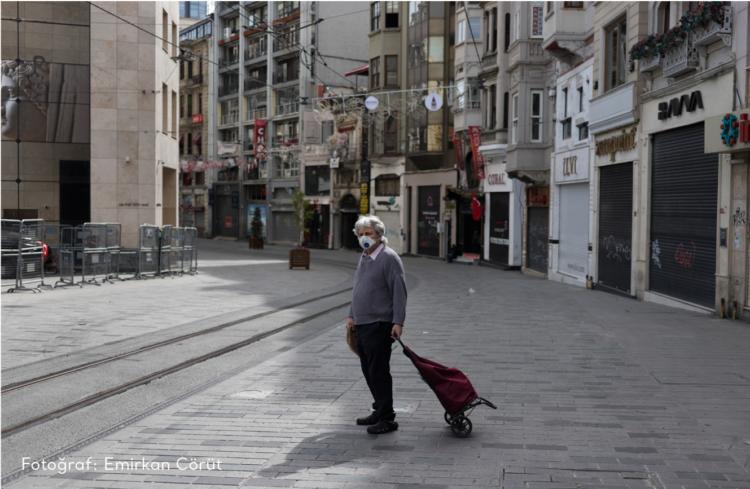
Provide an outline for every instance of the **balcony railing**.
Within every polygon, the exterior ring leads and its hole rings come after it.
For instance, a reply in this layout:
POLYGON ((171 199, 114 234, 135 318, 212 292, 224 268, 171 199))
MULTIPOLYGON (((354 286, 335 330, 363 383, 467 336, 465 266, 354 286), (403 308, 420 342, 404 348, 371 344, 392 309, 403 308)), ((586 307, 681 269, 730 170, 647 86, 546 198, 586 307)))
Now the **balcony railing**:
POLYGON ((275 148, 293 146, 297 145, 299 142, 298 136, 275 136, 272 140, 272 146, 275 148))
POLYGON ((274 78, 274 83, 280 84, 294 81, 298 81, 299 78, 297 74, 291 75, 286 75, 282 73, 275 73, 274 78))
POLYGON ((663 75, 666 77, 675 77, 693 71, 698 68, 699 64, 698 50, 693 44, 689 36, 676 46, 666 51, 664 55, 663 68, 663 75))
POLYGON ((220 86, 218 90, 219 97, 235 94, 239 91, 239 86, 237 85, 230 85, 228 86, 220 86))
POLYGON ((192 76, 189 80, 192 85, 199 85, 203 83, 203 76, 202 74, 199 74, 192 76))
POLYGON ((265 77, 263 77, 263 81, 256 80, 252 78, 244 80, 244 90, 247 91, 256 90, 265 87, 265 77))
POLYGON ((252 122, 258 119, 266 119, 267 117, 267 110, 264 106, 263 108, 260 108, 253 111, 248 111, 247 116, 247 120, 252 122))
POLYGON ((219 63, 220 67, 225 67, 233 65, 238 63, 240 58, 233 56, 230 57, 224 57, 220 59, 219 63))
POLYGON ((697 28, 692 32, 693 44, 696 46, 703 46, 711 44, 719 40, 723 41, 725 45, 730 46, 732 35, 732 5, 722 7, 722 18, 721 22, 710 21, 708 25, 704 28, 697 28))
POLYGON ((267 55, 267 48, 265 44, 261 45, 248 45, 246 50, 244 56, 245 61, 249 61, 267 55))
POLYGON ((662 59, 660 54, 655 54, 657 55, 651 57, 645 58, 641 58, 639 61, 639 69, 641 73, 651 72, 655 70, 661 66, 661 61, 662 59))
POLYGON ((278 104, 276 108, 276 115, 279 116, 293 114, 298 113, 299 109, 299 102, 293 102, 295 103, 282 104, 278 104))
POLYGON ((239 113, 235 112, 225 114, 221 116, 220 123, 221 125, 232 124, 239 122, 239 113))

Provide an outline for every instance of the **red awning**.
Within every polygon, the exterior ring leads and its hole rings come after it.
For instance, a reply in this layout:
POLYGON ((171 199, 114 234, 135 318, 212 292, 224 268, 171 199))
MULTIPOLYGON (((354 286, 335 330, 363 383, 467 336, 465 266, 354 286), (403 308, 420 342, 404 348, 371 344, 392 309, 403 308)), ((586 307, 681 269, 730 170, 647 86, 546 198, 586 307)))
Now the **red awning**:
POLYGON ((369 71, 369 64, 366 64, 347 72, 344 74, 345 76, 360 75, 368 75, 369 71))

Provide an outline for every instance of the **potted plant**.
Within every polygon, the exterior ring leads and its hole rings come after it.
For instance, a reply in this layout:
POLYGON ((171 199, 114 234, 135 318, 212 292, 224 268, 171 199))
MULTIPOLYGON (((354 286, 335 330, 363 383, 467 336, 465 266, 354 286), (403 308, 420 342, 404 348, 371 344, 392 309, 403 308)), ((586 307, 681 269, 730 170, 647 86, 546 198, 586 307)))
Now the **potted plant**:
POLYGON ((313 212, 312 207, 305 199, 304 193, 298 190, 293 195, 292 200, 294 211, 294 216, 299 235, 298 245, 294 249, 290 250, 289 257, 289 268, 303 267, 308 270, 310 266, 310 252, 308 248, 304 246, 304 237, 307 230, 305 226, 311 217, 313 212))
POLYGON ((264 245, 263 234, 263 221, 262 223, 260 208, 256 207, 254 211, 253 218, 251 222, 251 235, 249 239, 249 247, 252 249, 263 249, 264 245))

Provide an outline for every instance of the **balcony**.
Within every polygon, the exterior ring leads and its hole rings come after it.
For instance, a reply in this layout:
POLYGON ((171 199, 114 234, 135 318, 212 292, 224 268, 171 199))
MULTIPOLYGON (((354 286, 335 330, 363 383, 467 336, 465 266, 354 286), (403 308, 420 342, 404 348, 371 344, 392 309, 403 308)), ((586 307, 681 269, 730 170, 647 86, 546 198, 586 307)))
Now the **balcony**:
POLYGON ((237 64, 239 62, 239 58, 237 57, 231 56, 233 57, 224 57, 220 59, 219 64, 220 68, 225 68, 229 66, 237 64))
POLYGON ((251 91, 266 88, 265 82, 265 78, 264 76, 261 80, 249 79, 244 79, 244 91, 251 91))
POLYGON ((292 102, 294 103, 282 104, 278 104, 276 107, 276 116, 287 116, 299 113, 299 102, 292 102))
POLYGON ((275 136, 272 140, 272 145, 274 148, 294 146, 299 143, 297 136, 283 137, 285 136, 275 136))
POLYGON ((694 30, 692 34, 692 38, 694 46, 707 46, 719 40, 723 41, 726 46, 731 46, 732 34, 732 5, 722 7, 721 22, 710 21, 706 27, 699 27, 694 30))
POLYGON ((639 61, 639 71, 642 73, 652 72, 661 67, 662 58, 660 54, 655 54, 657 55, 651 57, 645 58, 641 58, 639 61))
POLYGON ((543 29, 544 37, 542 45, 544 49, 557 59, 567 63, 574 63, 580 56, 586 40, 593 31, 593 8, 576 8, 566 7, 564 2, 553 2, 554 13, 546 16, 543 29))
POLYGON ((510 50, 509 57, 508 70, 513 70, 519 63, 525 63, 544 62, 548 60, 545 50, 542 47, 542 40, 531 39, 533 40, 525 40, 516 42, 510 50))
POLYGON ((274 84, 282 84, 292 82, 298 82, 299 79, 298 74, 288 75, 281 73, 275 73, 273 78, 274 84))
POLYGON ((262 120, 267 118, 267 109, 264 107, 257 109, 253 111, 248 111, 246 121, 254 124, 254 121, 259 119, 262 120))
POLYGON ((189 84, 194 86, 199 85, 203 83, 203 76, 202 74, 198 74, 193 76, 189 78, 189 84))
POLYGON ((219 97, 227 96, 231 95, 235 95, 237 94, 239 90, 239 86, 237 85, 231 85, 227 86, 220 86, 218 90, 218 93, 219 97))
POLYGON ((220 119, 220 125, 224 125, 235 124, 239 122, 239 113, 235 112, 230 113, 222 115, 220 119))
POLYGON ((264 42, 262 45, 254 44, 248 45, 244 55, 245 62, 249 62, 261 58, 267 55, 267 48, 264 42))
POLYGON ((591 100, 590 109, 590 133, 595 134, 631 124, 635 122, 637 106, 636 101, 636 82, 629 82, 613 89, 602 95, 591 100))
POLYGON ((663 75, 666 77, 676 77, 695 70, 699 67, 698 49, 692 43, 690 37, 686 38, 676 46, 666 51, 663 58, 663 75))

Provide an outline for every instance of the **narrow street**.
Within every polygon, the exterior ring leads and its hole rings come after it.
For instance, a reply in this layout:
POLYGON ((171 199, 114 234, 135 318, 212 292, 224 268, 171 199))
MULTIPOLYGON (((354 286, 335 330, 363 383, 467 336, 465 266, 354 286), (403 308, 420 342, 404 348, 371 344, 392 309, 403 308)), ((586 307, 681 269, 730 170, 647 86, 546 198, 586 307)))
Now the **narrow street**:
MULTIPOLYGON (((23 457, 46 452, 48 461, 64 460, 70 470, 32 470, 4 483, 10 487, 132 488, 201 487, 428 488, 750 488, 750 329, 745 322, 723 320, 491 268, 404 257, 410 295, 404 341, 419 354, 465 371, 480 394, 498 405, 498 411, 479 406, 470 416, 475 429, 469 438, 456 438, 444 422, 442 407, 397 346, 392 361, 399 431, 378 437, 366 434, 353 420, 366 412, 371 401, 357 361, 344 342, 343 309, 333 309, 337 295, 319 302, 313 298, 347 288, 358 254, 344 251, 314 251, 311 271, 288 271, 283 248, 248 251, 244 242, 203 242, 199 275, 14 296, 3 295, 3 355, 10 339, 33 334, 50 346, 74 324, 86 340, 77 346, 75 337, 55 351, 33 353, 25 362, 18 352, 3 360, 3 386, 29 369, 40 372, 85 358, 101 358, 153 340, 215 324, 216 317, 241 319, 251 309, 267 312, 309 299, 310 303, 222 329, 221 335, 247 337, 297 322, 291 327, 219 356, 4 438, 3 477, 21 467, 23 457), (127 308, 159 318, 145 330, 129 330, 127 308), (65 313, 54 316, 48 308, 54 302, 65 313), (70 323, 83 314, 89 318, 87 324, 70 323), (240 284, 234 293, 226 283, 240 284), (191 458, 204 465, 189 467, 191 458)), ((130 360, 141 369, 183 361, 198 350, 172 347, 170 355, 147 354, 130 360)), ((89 368, 86 384, 94 390, 112 380, 103 365, 89 368)), ((71 378, 48 380, 49 388, 72 392, 71 378)), ((213 333, 204 335, 203 347, 220 344, 213 333)), ((3 430, 9 405, 3 393, 3 430)))

